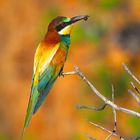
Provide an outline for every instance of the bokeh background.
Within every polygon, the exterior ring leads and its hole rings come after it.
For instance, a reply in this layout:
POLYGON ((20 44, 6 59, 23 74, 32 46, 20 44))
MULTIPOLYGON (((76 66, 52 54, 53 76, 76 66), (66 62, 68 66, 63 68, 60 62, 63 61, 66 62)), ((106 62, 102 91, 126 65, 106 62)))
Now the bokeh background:
MULTIPOLYGON (((47 30, 48 23, 55 17, 59 15, 67 16, 71 17, 77 15, 87 14, 91 16, 87 22, 80 22, 75 25, 71 37, 71 47, 69 53, 69 57, 65 65, 64 71, 71 71, 75 65, 79 66, 84 73, 103 95, 111 99, 111 83, 113 83, 115 88, 115 102, 121 106, 138 111, 140 110, 140 106, 138 106, 134 99, 129 95, 127 91, 130 79, 122 67, 122 63, 127 63, 133 72, 139 77, 140 73, 140 4, 140 0, 66 0, 53 0, 49 1, 45 0, 0 0, 0 140, 15 140, 19 138, 23 125, 26 110, 29 98, 31 82, 33 59, 35 50, 38 44, 43 37, 47 30)), ((65 77, 60 77, 56 82, 45 102, 37 113, 33 117, 24 137, 25 140, 86 140, 85 133, 89 134, 95 138, 102 140, 108 134, 87 123, 87 120, 89 120, 102 125, 110 129, 113 127, 113 116, 111 108, 107 107, 104 111, 100 112, 85 110, 77 110, 75 105, 80 104, 85 105, 98 106, 102 104, 98 97, 96 97, 85 83, 78 76, 69 76, 65 77)), ((118 130, 120 134, 128 138, 140 135, 140 119, 118 112, 117 116, 118 126, 118 130)), ((116 140, 116 138, 111 139, 116 140)))

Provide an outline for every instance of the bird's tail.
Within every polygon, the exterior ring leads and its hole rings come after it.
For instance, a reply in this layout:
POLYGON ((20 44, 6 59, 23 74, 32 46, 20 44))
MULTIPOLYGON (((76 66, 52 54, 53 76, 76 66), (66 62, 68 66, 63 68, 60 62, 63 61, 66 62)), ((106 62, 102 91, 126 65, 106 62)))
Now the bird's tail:
POLYGON ((38 97, 39 93, 38 92, 35 88, 33 94, 31 94, 29 101, 29 102, 26 114, 24 125, 22 131, 20 140, 22 140, 22 139, 24 135, 25 131, 29 124, 32 116, 33 114, 34 108, 36 104, 38 97))

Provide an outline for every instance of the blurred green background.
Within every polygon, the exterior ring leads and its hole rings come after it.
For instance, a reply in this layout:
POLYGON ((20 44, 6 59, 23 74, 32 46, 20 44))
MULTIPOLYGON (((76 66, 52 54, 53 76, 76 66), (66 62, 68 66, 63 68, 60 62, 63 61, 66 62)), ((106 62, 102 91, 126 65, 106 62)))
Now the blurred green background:
MULTIPOLYGON (((30 92, 33 60, 35 50, 38 44, 43 37, 47 30, 48 23, 55 17, 59 15, 71 17, 78 15, 87 14, 91 16, 87 22, 80 22, 75 25, 71 37, 71 46, 68 59, 65 65, 64 71, 71 71, 75 65, 79 66, 84 73, 103 95, 111 99, 111 83, 113 83, 115 88, 115 102, 121 106, 139 111, 140 109, 134 99, 128 94, 127 90, 130 85, 129 83, 130 79, 123 69, 121 64, 126 62, 136 75, 140 76, 140 7, 140 0, 65 0, 53 0, 49 1, 45 0, 0 0, 0 140, 14 140, 18 139, 21 133, 30 92)), ((87 133, 100 140, 102 140, 108 134, 87 123, 88 120, 101 124, 111 130, 113 126, 113 116, 111 108, 107 107, 104 111, 100 112, 84 110, 77 110, 75 106, 78 104, 97 106, 102 103, 92 92, 82 80, 76 76, 70 76, 58 79, 43 105, 33 118, 26 132, 24 139, 29 140, 84 140, 88 139, 83 135, 87 133)), ((140 135, 140 119, 121 113, 117 113, 118 129, 122 136, 129 137, 128 138, 140 135)))

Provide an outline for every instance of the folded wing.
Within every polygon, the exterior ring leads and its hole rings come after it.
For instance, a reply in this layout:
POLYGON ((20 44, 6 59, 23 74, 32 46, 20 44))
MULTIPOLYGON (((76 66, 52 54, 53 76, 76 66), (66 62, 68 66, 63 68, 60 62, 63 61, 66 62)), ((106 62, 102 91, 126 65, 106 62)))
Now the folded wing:
POLYGON ((27 110, 27 112, 25 120, 23 132, 25 128, 27 128, 30 121, 31 117, 38 109, 44 100, 49 91, 53 84, 56 78, 57 77, 53 75, 55 68, 55 67, 50 64, 54 56, 58 49, 60 44, 59 43, 53 46, 46 46, 46 45, 42 43, 40 44, 39 44, 38 48, 37 48, 34 60, 33 76, 32 80, 32 84, 31 93, 27 110))

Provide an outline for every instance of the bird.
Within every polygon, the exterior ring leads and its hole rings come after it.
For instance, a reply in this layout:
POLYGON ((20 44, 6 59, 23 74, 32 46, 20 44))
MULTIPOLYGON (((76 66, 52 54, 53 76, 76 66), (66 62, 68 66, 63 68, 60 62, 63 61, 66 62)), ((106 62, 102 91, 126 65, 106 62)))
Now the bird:
POLYGON ((51 21, 48 26, 48 30, 44 38, 39 44, 36 50, 34 58, 33 70, 32 81, 30 96, 26 114, 23 128, 21 137, 23 137, 23 135, 28 126, 30 121, 32 117, 37 111, 40 107, 48 94, 53 86, 56 80, 59 76, 63 75, 63 68, 67 58, 69 49, 70 47, 70 36, 73 25, 75 23, 81 20, 87 20, 89 16, 87 15, 82 15, 78 16, 75 16, 71 18, 70 18, 63 16, 58 16, 51 21))

